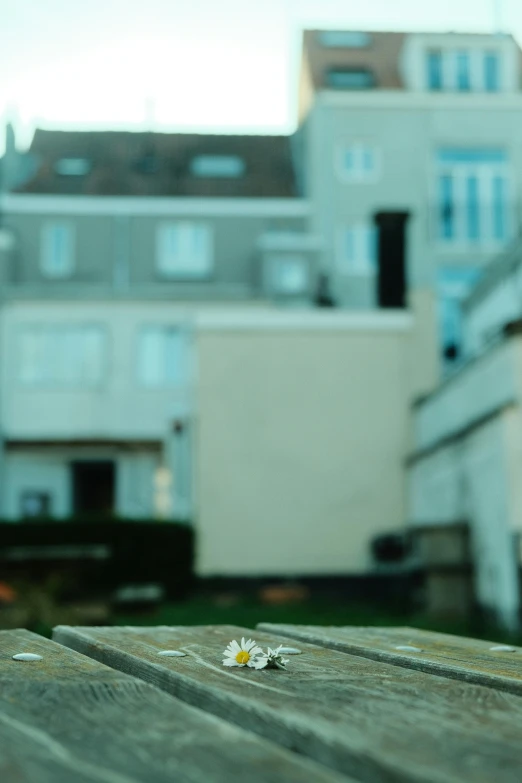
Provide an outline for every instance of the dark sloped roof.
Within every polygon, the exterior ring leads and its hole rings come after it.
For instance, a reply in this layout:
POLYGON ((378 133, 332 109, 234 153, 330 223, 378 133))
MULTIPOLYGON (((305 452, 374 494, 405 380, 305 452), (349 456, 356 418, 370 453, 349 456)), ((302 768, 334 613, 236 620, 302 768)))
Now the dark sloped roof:
POLYGON ((327 74, 330 69, 341 69, 368 70, 373 74, 376 88, 387 89, 403 89, 403 84, 399 69, 401 52, 406 34, 401 32, 369 32, 370 43, 367 47, 359 48, 335 47, 326 47, 321 44, 320 37, 322 31, 316 30, 308 30, 303 33, 304 55, 309 64, 313 84, 316 90, 327 87, 327 74))
POLYGON ((286 136, 218 135, 106 131, 59 131, 36 129, 29 152, 39 163, 36 173, 16 192, 35 193, 90 195, 213 197, 291 197, 297 195, 291 151, 291 138, 286 136), (238 156, 245 164, 244 174, 238 178, 196 177, 191 172, 191 161, 199 155, 218 156, 238 156), (83 159, 91 162, 90 170, 81 176, 62 176, 55 169, 57 162, 64 159, 83 159))

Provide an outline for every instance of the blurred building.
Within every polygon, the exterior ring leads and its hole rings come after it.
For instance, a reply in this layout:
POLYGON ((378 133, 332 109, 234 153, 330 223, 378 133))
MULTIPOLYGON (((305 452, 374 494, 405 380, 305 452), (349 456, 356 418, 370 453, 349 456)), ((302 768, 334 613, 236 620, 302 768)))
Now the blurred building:
POLYGON ((405 462, 412 445, 410 407, 416 396, 431 392, 439 380, 439 310, 445 363, 457 359, 463 341, 459 303, 486 264, 518 231, 517 189, 522 165, 519 49, 509 36, 413 35, 315 31, 305 33, 299 95, 300 128, 293 137, 37 131, 28 154, 19 156, 11 139, 0 248, 2 370, 0 393, 2 447, 0 515, 11 519, 46 514, 64 517, 92 512, 195 520, 198 532, 198 573, 207 575, 302 574, 369 574, 374 567, 368 545, 375 534, 402 526, 408 515, 405 462))
POLYGON ((463 304, 463 332, 464 354, 459 366, 434 391, 418 402, 414 409, 415 447, 409 461, 410 515, 416 527, 435 525, 450 527, 462 521, 470 525, 476 599, 478 604, 513 630, 520 625, 520 582, 522 515, 522 246, 519 241, 490 265, 463 304))
POLYGON ((434 352, 427 350, 435 314, 445 365, 458 356, 462 342, 460 304, 485 267, 519 231, 522 176, 522 103, 520 91, 521 53, 513 37, 506 35, 368 33, 347 31, 307 31, 304 36, 299 93, 300 126, 297 135, 297 146, 305 190, 312 204, 313 230, 324 237, 328 250, 326 259, 336 297, 341 306, 363 308, 407 306, 416 318, 420 342, 416 358, 420 376, 415 382, 418 389, 435 379, 434 352))

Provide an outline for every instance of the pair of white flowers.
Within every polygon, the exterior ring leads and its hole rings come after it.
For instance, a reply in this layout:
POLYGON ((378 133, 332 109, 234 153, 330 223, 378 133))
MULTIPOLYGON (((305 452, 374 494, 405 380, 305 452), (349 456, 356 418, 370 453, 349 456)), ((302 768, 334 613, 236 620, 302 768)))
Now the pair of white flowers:
POLYGON ((246 666, 257 669, 272 668, 285 669, 289 659, 284 659, 280 653, 282 645, 274 650, 268 647, 265 653, 254 640, 249 639, 247 640, 243 637, 240 644, 235 640, 231 641, 224 652, 223 665, 231 667, 237 666, 242 667, 246 666))

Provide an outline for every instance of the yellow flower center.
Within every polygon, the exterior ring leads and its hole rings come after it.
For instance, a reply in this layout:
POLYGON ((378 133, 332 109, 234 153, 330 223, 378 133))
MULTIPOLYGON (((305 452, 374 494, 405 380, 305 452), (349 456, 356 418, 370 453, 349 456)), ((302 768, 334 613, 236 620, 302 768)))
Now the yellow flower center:
POLYGON ((250 656, 248 652, 242 650, 236 654, 236 659, 237 663, 241 664, 245 664, 250 660, 250 656))

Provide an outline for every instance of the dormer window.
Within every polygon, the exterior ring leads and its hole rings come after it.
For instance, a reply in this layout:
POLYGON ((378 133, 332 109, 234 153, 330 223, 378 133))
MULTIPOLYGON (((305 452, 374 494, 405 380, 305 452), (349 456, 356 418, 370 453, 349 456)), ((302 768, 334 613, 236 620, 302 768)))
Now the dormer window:
POLYGON ((192 175, 196 177, 205 178, 238 178, 244 175, 245 165, 244 161, 241 157, 232 155, 200 155, 192 159, 190 169, 192 175))
POLYGON ((456 80, 457 91, 468 91, 471 89, 470 66, 470 58, 469 53, 462 51, 457 51, 455 57, 456 80))
POLYGON ((463 49, 442 49, 430 50, 426 53, 426 87, 431 91, 482 92, 497 92, 501 90, 500 77, 500 53, 493 51, 486 51, 477 48, 463 49))
POLYGON ((492 52, 486 52, 484 56, 484 87, 486 92, 498 92, 500 88, 500 60, 498 52, 490 51, 492 52))
POLYGON ((73 177, 86 176, 91 170, 92 166, 91 161, 85 158, 74 158, 62 158, 57 161, 54 166, 55 172, 60 176, 73 177))
POLYGON ((333 68, 327 71, 326 78, 326 83, 328 87, 341 90, 361 90, 375 87, 375 78, 372 70, 361 68, 357 69, 351 68, 333 68))
POLYGON ((369 33, 357 31, 351 31, 333 30, 331 31, 320 31, 318 34, 319 43, 326 48, 349 48, 353 49, 366 48, 371 45, 371 37, 369 33))

